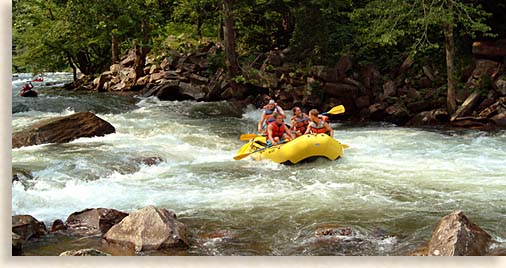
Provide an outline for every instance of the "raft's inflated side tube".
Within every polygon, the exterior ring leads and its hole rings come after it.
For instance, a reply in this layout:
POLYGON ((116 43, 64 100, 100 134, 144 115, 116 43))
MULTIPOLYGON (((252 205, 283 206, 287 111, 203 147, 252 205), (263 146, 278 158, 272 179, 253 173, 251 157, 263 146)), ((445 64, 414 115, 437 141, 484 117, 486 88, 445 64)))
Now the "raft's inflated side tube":
POLYGON ((27 90, 29 91, 24 91, 26 92, 19 94, 23 97, 37 97, 38 95, 38 93, 37 92, 32 90, 27 90))
MULTIPOLYGON (((305 134, 285 144, 279 145, 250 155, 256 160, 261 160, 268 159, 278 163, 285 163, 289 162, 295 164, 306 159, 318 157, 324 157, 330 160, 335 160, 343 155, 343 146, 335 139, 325 134, 305 134)), ((259 149, 264 148, 261 144, 265 144, 267 138, 263 137, 257 137, 241 147, 237 154, 249 153, 259 149)))

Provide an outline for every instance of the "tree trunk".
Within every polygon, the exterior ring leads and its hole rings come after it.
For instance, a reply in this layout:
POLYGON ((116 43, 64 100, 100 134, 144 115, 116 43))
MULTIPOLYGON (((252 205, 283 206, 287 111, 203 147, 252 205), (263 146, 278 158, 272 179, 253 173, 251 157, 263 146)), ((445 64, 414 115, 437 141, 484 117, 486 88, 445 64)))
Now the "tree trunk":
MULTIPOLYGON (((456 100, 455 85, 454 62, 455 49, 453 29, 454 28, 453 24, 453 20, 449 23, 444 25, 445 44, 446 52, 447 77, 448 86, 447 95, 447 110, 450 115, 454 113, 457 109, 456 100)), ((453 7, 450 1, 449 5, 449 9, 452 16, 453 16, 453 7)))
POLYGON ((112 37, 112 64, 114 64, 118 62, 119 60, 119 41, 116 35, 113 34, 112 37))
POLYGON ((77 53, 76 58, 75 64, 77 65, 83 74, 87 75, 92 74, 92 68, 90 65, 88 57, 86 53, 82 51, 81 51, 77 53))
POLYGON ((200 11, 198 16, 197 14, 197 19, 196 23, 197 29, 197 33, 200 39, 201 37, 202 39, 202 29, 203 19, 201 14, 200 11))
POLYGON ((219 41, 223 41, 224 39, 224 25, 222 16, 220 16, 219 25, 218 39, 219 41))
POLYGON ((69 52, 65 53, 67 54, 67 59, 69 64, 73 71, 73 81, 76 81, 77 79, 77 69, 73 62, 69 52))
POLYGON ((135 74, 135 78, 134 81, 136 81, 140 78, 144 76, 144 69, 146 61, 146 57, 149 51, 148 43, 149 41, 150 31, 150 27, 149 23, 146 19, 141 22, 141 30, 143 34, 143 38, 142 43, 141 45, 135 45, 135 55, 136 55, 134 63, 135 74))
POLYGON ((230 78, 235 77, 240 74, 240 69, 238 63, 236 51, 235 35, 234 28, 234 20, 232 12, 232 8, 233 0, 223 0, 224 25, 224 38, 226 59, 226 63, 229 73, 230 78))

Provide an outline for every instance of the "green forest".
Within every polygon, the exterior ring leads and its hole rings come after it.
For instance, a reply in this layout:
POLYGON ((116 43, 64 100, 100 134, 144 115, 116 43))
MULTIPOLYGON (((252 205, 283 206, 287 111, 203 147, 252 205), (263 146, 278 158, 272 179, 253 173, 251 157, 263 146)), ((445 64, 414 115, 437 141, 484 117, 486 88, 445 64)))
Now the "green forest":
MULTIPOLYGON (((497 42, 506 36, 506 24, 504 20, 506 1, 464 0, 377 0, 343 1, 319 0, 304 1, 296 0, 250 0, 242 1, 166 0, 81 1, 73 0, 14 0, 13 5, 13 72, 79 71, 85 75, 97 75, 109 69, 111 65, 119 62, 130 49, 135 49, 135 81, 143 76, 147 58, 151 57, 153 62, 160 63, 165 55, 190 53, 210 43, 223 45, 208 60, 207 72, 212 73, 224 66, 232 90, 237 92, 242 85, 255 84, 248 67, 263 53, 282 53, 282 65, 275 60, 264 66, 263 71, 270 71, 281 65, 289 67, 288 76, 293 77, 300 73, 306 78, 317 65, 337 68, 342 74, 370 87, 362 77, 364 67, 372 74, 379 73, 383 82, 396 79, 397 88, 403 77, 419 78, 421 72, 431 79, 430 87, 446 91, 446 105, 450 116, 459 106, 458 90, 466 87, 465 83, 473 64, 473 41, 497 42), (399 71, 409 68, 411 72, 399 78, 399 71)), ((500 53, 481 53, 501 63, 503 59, 504 44, 500 53)), ((323 100, 329 97, 318 93, 319 85, 309 89, 323 100)), ((276 86, 270 85, 262 86, 271 90, 276 86)), ((480 85, 493 82, 484 79, 480 85)), ((372 89, 369 97, 376 98, 372 89)))

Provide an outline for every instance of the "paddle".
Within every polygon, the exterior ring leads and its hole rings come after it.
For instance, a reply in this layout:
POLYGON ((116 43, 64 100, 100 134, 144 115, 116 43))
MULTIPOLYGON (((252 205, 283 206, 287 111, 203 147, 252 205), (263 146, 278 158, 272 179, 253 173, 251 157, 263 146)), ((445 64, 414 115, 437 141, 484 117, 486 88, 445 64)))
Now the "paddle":
MULTIPOLYGON (((256 150, 252 152, 238 155, 234 157, 234 160, 240 160, 252 154, 268 149, 274 147, 272 146, 268 146, 270 147, 266 147, 261 149, 256 150)), ((275 145, 274 146, 282 144, 286 143, 285 142, 281 142, 275 145)))
POLYGON ((240 136, 240 140, 245 141, 256 138, 256 137, 261 135, 256 134, 243 134, 241 135, 240 136))
POLYGON ((325 113, 322 113, 322 115, 328 114, 332 114, 335 115, 340 114, 345 112, 345 107, 343 105, 339 105, 332 108, 332 109, 325 113))

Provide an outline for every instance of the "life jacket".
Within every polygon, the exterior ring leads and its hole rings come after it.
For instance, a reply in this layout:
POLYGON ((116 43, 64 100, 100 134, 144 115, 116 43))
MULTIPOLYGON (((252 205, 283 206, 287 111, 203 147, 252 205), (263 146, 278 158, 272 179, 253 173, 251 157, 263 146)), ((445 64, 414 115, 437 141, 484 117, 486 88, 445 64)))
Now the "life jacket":
POLYGON ((285 126, 284 122, 280 125, 276 124, 276 122, 273 122, 269 124, 272 125, 272 136, 273 138, 278 137, 280 138, 284 135, 285 131, 285 126))
POLYGON ((309 124, 309 118, 303 115, 303 117, 301 118, 293 117, 291 118, 295 120, 295 130, 300 132, 303 133, 306 131, 307 127, 309 124))
POLYGON ((22 91, 27 91, 33 88, 34 87, 29 84, 25 84, 22 88, 22 91))
POLYGON ((318 117, 319 119, 323 120, 323 121, 328 123, 329 119, 329 117, 324 115, 319 114, 318 117))
POLYGON ((269 110, 271 109, 264 108, 266 117, 265 116, 266 120, 266 124, 270 123, 275 121, 275 119, 271 117, 274 112, 278 112, 278 110, 276 106, 273 110, 269 110))
POLYGON ((319 121, 321 122, 317 125, 316 123, 312 122, 309 124, 310 130, 311 128, 311 133, 316 134, 327 133, 327 129, 325 127, 325 122, 322 120, 319 121))

